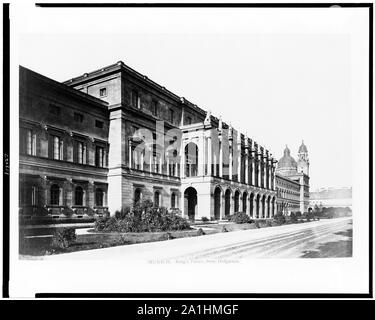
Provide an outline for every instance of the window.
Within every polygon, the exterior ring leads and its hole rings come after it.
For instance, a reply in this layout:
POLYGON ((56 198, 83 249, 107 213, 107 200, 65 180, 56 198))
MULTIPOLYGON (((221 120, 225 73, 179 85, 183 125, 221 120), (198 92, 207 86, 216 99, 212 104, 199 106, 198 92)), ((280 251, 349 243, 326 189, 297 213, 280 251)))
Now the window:
POLYGON ((23 129, 22 127, 20 134, 20 140, 21 138, 20 145, 20 152, 21 152, 28 155, 36 155, 36 134, 30 129, 23 129))
POLYGON ((58 106, 51 104, 49 106, 49 113, 54 115, 58 115, 56 116, 60 115, 61 108, 58 106))
POLYGON ((86 162, 86 148, 84 143, 80 141, 76 141, 75 146, 75 161, 80 164, 85 164, 86 162))
POLYGON ((58 136, 53 136, 53 159, 58 160, 62 160, 63 150, 63 143, 62 139, 58 136))
POLYGON ((37 192, 37 188, 38 187, 27 184, 25 185, 20 185, 20 204, 23 205, 29 205, 33 206, 36 205, 37 192))
POLYGON ((154 116, 158 116, 158 105, 156 100, 152 100, 152 112, 154 116))
POLYGON ((173 192, 171 196, 171 208, 176 208, 176 194, 173 192))
POLYGON ((95 126, 98 128, 103 128, 104 126, 104 122, 100 121, 101 120, 96 120, 95 122, 95 126))
POLYGON ((83 204, 83 188, 79 186, 77 188, 76 186, 75 193, 75 205, 77 205, 82 206, 83 204))
POLYGON ((193 122, 192 121, 191 117, 187 117, 187 122, 186 120, 187 124, 188 125, 189 125, 193 122))
POLYGON ((74 120, 77 122, 82 123, 83 121, 83 115, 79 113, 74 113, 74 120))
POLYGON ((140 101, 138 92, 135 89, 134 91, 133 89, 131 98, 132 100, 132 105, 134 108, 138 108, 139 110, 140 106, 140 101))
POLYGON ((60 201, 60 189, 58 185, 55 184, 51 186, 50 193, 50 204, 53 205, 59 205, 60 201))
POLYGON ((95 200, 96 206, 101 207, 103 206, 103 196, 104 194, 102 189, 98 188, 97 188, 95 192, 95 200))
POLYGON ((140 188, 137 188, 134 193, 134 204, 138 203, 142 198, 142 192, 140 188))
POLYGON ((99 93, 100 97, 103 97, 107 96, 107 88, 100 88, 99 93))
POLYGON ((174 120, 174 110, 170 109, 169 112, 169 119, 172 124, 174 120))
POLYGON ((95 162, 96 166, 100 167, 104 167, 105 159, 105 155, 104 148, 99 146, 97 146, 95 152, 95 162))
POLYGON ((160 205, 160 193, 159 191, 155 191, 154 196, 154 205, 155 207, 159 207, 160 205))

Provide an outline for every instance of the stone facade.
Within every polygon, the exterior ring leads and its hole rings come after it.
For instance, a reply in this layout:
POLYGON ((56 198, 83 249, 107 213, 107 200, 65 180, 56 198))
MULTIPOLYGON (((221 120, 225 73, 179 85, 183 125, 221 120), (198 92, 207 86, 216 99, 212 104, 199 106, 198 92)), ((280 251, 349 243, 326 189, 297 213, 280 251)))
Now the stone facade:
POLYGON ((20 66, 20 104, 19 108, 20 156, 19 161, 20 189, 19 204, 22 218, 27 219, 38 217, 54 219, 67 218, 80 218, 102 216, 108 213, 107 203, 108 183, 107 157, 108 153, 108 133, 109 127, 107 103, 95 98, 72 89, 64 85, 24 68, 20 66))
POLYGON ((150 199, 156 205, 174 209, 190 220, 206 218, 221 220, 236 212, 245 212, 253 218, 271 218, 278 210, 277 192, 280 196, 285 194, 280 181, 293 181, 293 189, 297 186, 295 178, 276 176, 276 161, 268 150, 234 128, 186 99, 178 96, 121 62, 59 83, 20 66, 20 126, 22 134, 20 148, 20 206, 23 216, 41 215, 61 217, 92 216, 108 213, 112 215, 142 199, 150 199))

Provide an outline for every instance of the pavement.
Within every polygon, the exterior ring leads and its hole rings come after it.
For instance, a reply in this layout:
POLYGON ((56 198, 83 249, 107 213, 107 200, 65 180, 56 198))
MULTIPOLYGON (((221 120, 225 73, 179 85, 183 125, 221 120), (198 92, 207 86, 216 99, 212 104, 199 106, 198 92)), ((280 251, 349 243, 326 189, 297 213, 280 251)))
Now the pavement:
POLYGON ((136 244, 61 254, 42 257, 46 260, 125 260, 129 261, 136 260, 158 261, 167 260, 196 260, 229 259, 237 260, 259 258, 298 258, 303 257, 307 258, 320 257, 348 257, 352 256, 351 247, 352 239, 351 235, 352 225, 352 218, 347 218, 328 219, 303 223, 273 227, 238 231, 187 238, 182 238, 158 242, 136 244))

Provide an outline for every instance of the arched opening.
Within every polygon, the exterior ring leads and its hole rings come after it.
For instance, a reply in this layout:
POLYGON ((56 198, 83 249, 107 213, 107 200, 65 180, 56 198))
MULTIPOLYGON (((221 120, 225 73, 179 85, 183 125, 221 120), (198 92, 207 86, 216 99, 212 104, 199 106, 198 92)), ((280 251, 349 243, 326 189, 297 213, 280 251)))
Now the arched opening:
POLYGON ((176 208, 177 201, 177 197, 175 192, 172 192, 171 197, 171 208, 174 208, 172 209, 176 208))
POLYGON ((250 215, 253 219, 254 215, 254 195, 252 192, 250 195, 250 215))
POLYGON ((238 190, 236 190, 234 196, 234 211, 235 213, 239 211, 239 200, 240 194, 238 190))
POLYGON ((247 192, 245 192, 243 193, 242 202, 242 211, 246 213, 247 213, 247 206, 248 196, 247 192))
POLYGON ((103 199, 104 193, 102 189, 98 188, 97 188, 95 192, 95 200, 96 206, 101 207, 103 206, 103 199))
POLYGON ((53 205, 59 205, 60 203, 60 189, 58 185, 57 184, 53 184, 51 187, 50 192, 50 204, 53 205))
POLYGON ((256 211, 255 215, 256 213, 256 218, 259 218, 260 200, 260 196, 259 193, 256 197, 256 211))
POLYGON ((261 199, 261 207, 262 205, 261 209, 262 208, 261 210, 262 214, 262 218, 265 218, 266 216, 265 207, 266 201, 266 197, 264 194, 261 199))
POLYGON ((271 196, 268 196, 267 199, 267 218, 271 218, 271 205, 270 207, 271 203, 271 196))
POLYGON ((216 220, 218 220, 220 219, 221 203, 221 191, 220 187, 216 187, 214 193, 214 216, 216 220))
POLYGON ((273 197, 272 202, 272 206, 271 217, 273 217, 275 213, 275 197, 273 197))
POLYGON ((189 220, 194 221, 195 219, 196 212, 197 206, 197 192, 193 187, 189 187, 185 190, 184 195, 185 204, 184 202, 185 213, 187 212, 189 220))
POLYGON ((155 207, 159 207, 160 205, 160 190, 159 192, 158 190, 154 192, 154 205, 155 207))
POLYGON ((79 186, 78 185, 75 189, 75 205, 82 206, 83 204, 83 188, 79 186))
POLYGON ((231 193, 230 189, 227 189, 225 193, 225 215, 226 217, 230 215, 231 197, 231 193))
POLYGON ((134 204, 136 204, 142 200, 142 190, 140 188, 136 188, 134 192, 134 204))
POLYGON ((196 144, 192 142, 191 142, 185 146, 185 175, 186 177, 190 177, 197 176, 198 172, 198 148, 196 144))

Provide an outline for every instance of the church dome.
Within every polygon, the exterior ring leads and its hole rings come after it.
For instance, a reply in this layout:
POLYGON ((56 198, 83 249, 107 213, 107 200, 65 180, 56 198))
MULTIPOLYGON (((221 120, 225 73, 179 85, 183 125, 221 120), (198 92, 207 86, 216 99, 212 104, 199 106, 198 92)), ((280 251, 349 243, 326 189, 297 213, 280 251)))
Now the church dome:
POLYGON ((302 142, 302 143, 300 147, 299 148, 298 154, 299 153, 305 153, 309 152, 307 150, 307 148, 303 141, 302 142))
POLYGON ((277 170, 279 173, 292 174, 297 172, 297 163, 294 158, 290 155, 290 149, 286 146, 283 157, 278 161, 277 170))

